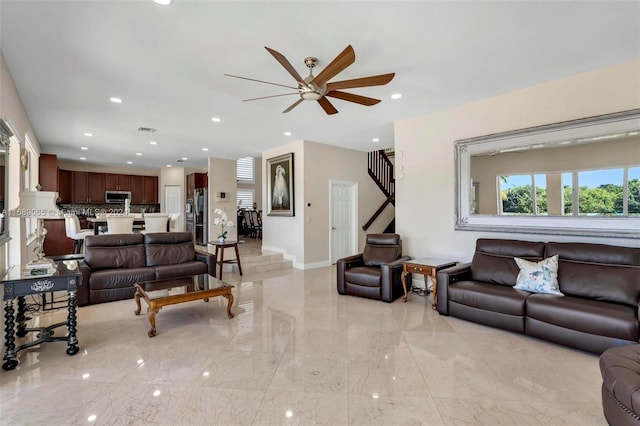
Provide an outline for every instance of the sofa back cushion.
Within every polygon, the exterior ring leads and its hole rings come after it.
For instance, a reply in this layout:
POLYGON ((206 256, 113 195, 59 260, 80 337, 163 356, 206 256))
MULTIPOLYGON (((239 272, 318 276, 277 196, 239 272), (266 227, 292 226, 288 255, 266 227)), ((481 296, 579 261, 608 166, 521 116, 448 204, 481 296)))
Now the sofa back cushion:
POLYGON ((111 234, 109 235, 94 235, 86 236, 84 243, 84 260, 92 270, 131 268, 136 268, 145 267, 145 251, 143 234, 111 234))
POLYGON ((366 244, 363 253, 363 261, 366 266, 377 266, 392 262, 402 256, 402 246, 400 236, 397 234, 369 234, 366 238, 366 244))
POLYGON ((546 256, 559 255, 558 280, 561 292, 567 295, 582 297, 590 299, 624 304, 637 307, 640 300, 640 248, 622 247, 599 244, 581 243, 557 243, 551 242, 546 244, 546 256))
POLYGON ((161 232, 159 233, 149 233, 144 235, 144 242, 146 246, 146 266, 151 266, 177 264, 193 261, 196 256, 191 232, 161 232))
POLYGON ((543 259, 544 255, 545 244, 541 242, 532 242, 515 240, 495 239, 478 239, 476 245, 476 250, 471 265, 471 279, 477 281, 482 281, 494 284, 513 286, 516 284, 517 277, 520 270, 513 257, 517 257, 532 261, 539 261, 543 259))

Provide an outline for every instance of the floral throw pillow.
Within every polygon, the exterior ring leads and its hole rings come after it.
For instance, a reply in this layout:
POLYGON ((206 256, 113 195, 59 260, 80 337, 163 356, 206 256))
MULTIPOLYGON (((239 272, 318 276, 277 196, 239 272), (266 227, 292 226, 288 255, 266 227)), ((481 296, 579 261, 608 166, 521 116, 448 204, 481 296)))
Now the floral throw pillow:
POLYGON ((514 259, 520 270, 514 288, 535 293, 542 293, 560 295, 564 295, 559 290, 559 284, 557 279, 558 271, 558 254, 538 262, 530 261, 515 257, 514 259))

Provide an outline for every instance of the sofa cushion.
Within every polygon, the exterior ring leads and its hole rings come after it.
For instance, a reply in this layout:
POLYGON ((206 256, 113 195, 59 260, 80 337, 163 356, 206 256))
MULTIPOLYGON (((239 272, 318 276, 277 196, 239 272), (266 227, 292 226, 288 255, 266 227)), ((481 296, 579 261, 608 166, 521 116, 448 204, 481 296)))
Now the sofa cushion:
POLYGON ((639 325, 636 313, 637 309, 625 305, 585 299, 568 296, 561 296, 541 294, 533 294, 527 298, 526 307, 527 316, 543 322, 570 329, 587 333, 617 338, 629 341, 638 341, 640 335, 639 325))
POLYGON ((572 295, 594 300, 621 303, 637 308, 640 301, 640 248, 610 246, 601 244, 579 243, 547 243, 546 256, 559 255, 558 279, 561 291, 566 295, 572 295))
POLYGON ((471 281, 460 281, 449 285, 448 290, 448 296, 450 301, 475 308, 517 316, 525 316, 525 301, 529 293, 506 286, 491 284, 485 282, 471 281))
POLYGON ((153 268, 142 267, 144 268, 137 268, 117 269, 97 271, 91 274, 89 280, 89 285, 91 290, 111 289, 133 287, 134 284, 140 282, 155 280, 156 275, 153 268))
MULTIPOLYGON (((608 349, 601 356, 599 360, 599 364, 604 386, 615 398, 629 410, 633 411, 633 416, 629 413, 624 413, 624 409, 620 408, 620 419, 628 421, 626 424, 636 424, 640 414, 640 345, 627 345, 608 349)), ((608 419, 611 425, 613 419, 608 419)), ((616 414, 611 411, 611 415, 616 414)))
POLYGON ((558 256, 556 255, 538 262, 534 262, 516 257, 514 259, 520 270, 514 288, 534 293, 539 293, 563 295, 560 291, 557 278, 558 272, 558 256))
POLYGON ((369 287, 380 287, 381 283, 381 269, 378 267, 355 267, 345 271, 344 278, 346 283, 354 284, 369 287))
POLYGON ((471 265, 471 278, 475 281, 480 281, 514 287, 519 270, 514 260, 514 257, 535 261, 543 260, 544 254, 544 250, 545 244, 541 242, 533 242, 513 240, 489 239, 478 239, 476 245, 476 250, 471 265))
POLYGON ((195 258, 195 250, 192 238, 192 234, 188 232, 176 232, 174 233, 153 233, 145 234, 144 239, 146 246, 146 266, 169 265, 174 265, 187 262, 192 262, 195 258))
POLYGON ((145 267, 145 249, 143 236, 140 234, 115 234, 111 235, 101 235, 87 236, 84 243, 85 247, 84 260, 92 270, 116 269, 127 268, 138 268, 145 267))
POLYGON ((155 271, 155 279, 158 280, 202 274, 208 273, 208 267, 206 263, 195 261, 190 261, 177 264, 167 265, 159 265, 154 267, 155 271))
POLYGON ((402 249, 400 236, 397 234, 369 234, 367 237, 365 247, 362 255, 364 264, 367 266, 378 266, 383 264, 390 263, 402 256, 402 249))

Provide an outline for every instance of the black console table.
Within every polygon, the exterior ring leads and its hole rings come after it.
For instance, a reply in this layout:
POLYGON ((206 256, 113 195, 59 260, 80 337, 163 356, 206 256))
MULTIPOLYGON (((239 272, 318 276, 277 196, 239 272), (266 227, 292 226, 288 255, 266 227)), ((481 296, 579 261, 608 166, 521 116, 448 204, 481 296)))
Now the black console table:
POLYGON ((6 351, 3 358, 4 362, 2 366, 3 370, 14 370, 18 364, 17 353, 22 350, 45 342, 68 341, 66 352, 69 355, 75 355, 79 350, 76 334, 76 287, 82 283, 81 274, 76 260, 56 261, 57 269, 52 275, 38 275, 24 274, 20 266, 12 266, 0 283, 4 287, 5 335, 5 343, 6 351), (26 305, 24 297, 30 295, 39 295, 56 291, 68 291, 68 313, 67 320, 47 327, 27 328, 25 315, 26 305), (24 337, 30 332, 37 332, 37 339, 16 347, 14 334, 18 337, 24 337), (65 336, 54 336, 54 329, 66 325, 69 333, 65 336), (14 301, 18 298, 17 309, 17 315, 15 315, 14 301))

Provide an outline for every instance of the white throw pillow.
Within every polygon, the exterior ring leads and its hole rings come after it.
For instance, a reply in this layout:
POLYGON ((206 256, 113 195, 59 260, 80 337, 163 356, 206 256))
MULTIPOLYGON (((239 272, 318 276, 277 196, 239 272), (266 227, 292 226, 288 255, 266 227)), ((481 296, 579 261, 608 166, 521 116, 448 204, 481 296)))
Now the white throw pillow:
POLYGON ((542 293, 564 296, 559 290, 558 275, 558 254, 538 262, 535 262, 515 257, 514 259, 520 270, 514 288, 535 293, 542 293))

